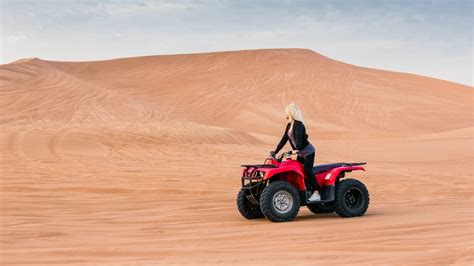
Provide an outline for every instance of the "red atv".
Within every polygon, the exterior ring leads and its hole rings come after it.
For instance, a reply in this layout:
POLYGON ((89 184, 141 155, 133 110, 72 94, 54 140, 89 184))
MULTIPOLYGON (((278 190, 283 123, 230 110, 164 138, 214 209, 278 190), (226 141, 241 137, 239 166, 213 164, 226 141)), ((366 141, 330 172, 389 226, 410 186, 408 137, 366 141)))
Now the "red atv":
POLYGON ((317 165, 313 168, 313 172, 320 187, 321 201, 311 203, 306 200, 310 196, 306 192, 305 179, 306 177, 303 166, 299 161, 291 159, 291 151, 280 154, 278 158, 271 156, 265 160, 264 164, 256 165, 243 165, 241 181, 242 187, 237 196, 237 206, 240 213, 247 219, 266 218, 274 222, 292 221, 297 215, 301 206, 306 206, 314 213, 331 213, 335 211, 340 217, 351 217, 364 215, 368 208, 369 202, 369 192, 363 183, 354 179, 341 179, 345 177, 345 173, 355 170, 366 170, 361 166, 367 163, 337 163, 317 165))

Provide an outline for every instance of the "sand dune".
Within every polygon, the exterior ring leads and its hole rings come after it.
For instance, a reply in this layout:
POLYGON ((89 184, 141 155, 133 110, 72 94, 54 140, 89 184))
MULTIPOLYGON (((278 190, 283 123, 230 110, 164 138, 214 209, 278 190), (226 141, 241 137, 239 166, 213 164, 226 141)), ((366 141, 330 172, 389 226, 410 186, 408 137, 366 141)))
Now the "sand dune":
POLYGON ((43 263, 82 263, 192 264, 201 263, 250 264, 327 263, 396 264, 415 263, 438 264, 474 264, 474 224, 472 175, 474 141, 472 113, 473 87, 415 75, 364 68, 338 62, 306 49, 272 49, 180 55, 150 56, 90 62, 59 62, 31 58, 0 66, 1 178, 1 245, 0 262, 4 264, 43 263), (316 163, 339 161, 369 161, 367 172, 352 175, 367 184, 372 198, 367 216, 344 220, 334 215, 314 215, 304 208, 293 223, 274 224, 265 220, 246 221, 237 212, 234 200, 240 184, 240 163, 260 162, 276 144, 284 128, 283 107, 294 100, 303 110, 311 141, 317 148, 316 163))

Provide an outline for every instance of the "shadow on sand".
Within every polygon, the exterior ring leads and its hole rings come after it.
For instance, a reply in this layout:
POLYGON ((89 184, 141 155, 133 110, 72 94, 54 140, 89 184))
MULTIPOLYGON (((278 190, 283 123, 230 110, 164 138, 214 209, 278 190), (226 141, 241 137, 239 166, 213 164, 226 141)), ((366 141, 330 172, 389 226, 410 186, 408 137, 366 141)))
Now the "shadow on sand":
MULTIPOLYGON (((309 213, 311 214, 300 214, 296 217, 294 221, 298 221, 313 220, 313 219, 318 220, 337 219, 345 219, 334 213, 317 214, 313 214, 309 213)), ((367 213, 360 217, 354 217, 352 218, 357 218, 372 217, 382 215, 381 213, 377 212, 367 212, 367 213)))

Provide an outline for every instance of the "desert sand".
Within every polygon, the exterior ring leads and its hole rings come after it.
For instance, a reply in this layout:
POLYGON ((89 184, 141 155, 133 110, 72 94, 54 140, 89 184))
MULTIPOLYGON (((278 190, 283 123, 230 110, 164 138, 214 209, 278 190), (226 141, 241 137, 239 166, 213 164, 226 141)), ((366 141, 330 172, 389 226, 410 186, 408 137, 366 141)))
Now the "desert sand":
POLYGON ((473 166, 474 158, 473 87, 421 76, 364 68, 336 61, 307 49, 270 49, 198 54, 151 56, 89 62, 59 62, 31 58, 0 66, 1 213, 0 258, 1 265, 38 263, 45 264, 258 264, 286 265, 319 264, 474 264, 474 208, 473 166), (334 214, 314 215, 303 206, 295 222, 273 223, 265 219, 245 220, 236 210, 235 197, 240 187, 240 163, 261 163, 269 151, 274 149, 285 127, 283 107, 290 102, 296 102, 302 109, 310 140, 317 148, 316 163, 368 161, 367 172, 354 172, 347 176, 364 181, 371 194, 371 206, 364 217, 344 219, 334 214))

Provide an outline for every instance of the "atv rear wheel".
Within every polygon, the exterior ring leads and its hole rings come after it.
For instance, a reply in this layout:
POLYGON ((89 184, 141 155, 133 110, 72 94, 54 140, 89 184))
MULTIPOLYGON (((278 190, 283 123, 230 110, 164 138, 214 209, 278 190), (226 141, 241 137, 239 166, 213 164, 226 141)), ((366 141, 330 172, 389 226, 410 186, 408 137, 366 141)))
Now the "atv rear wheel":
POLYGON ((237 205, 238 209, 242 216, 246 218, 247 219, 254 219, 263 218, 264 216, 260 209, 260 206, 251 202, 250 202, 245 193, 244 188, 243 188, 238 192, 237 199, 237 205))
POLYGON ((368 208, 369 202, 370 201, 369 194, 367 189, 363 183, 357 180, 353 179, 346 179, 339 182, 336 188, 335 213, 342 217, 351 217, 360 216, 364 215, 368 208))
POLYGON ((330 202, 326 203, 322 203, 312 204, 308 204, 307 207, 310 211, 316 214, 329 213, 331 213, 335 211, 335 206, 334 202, 330 202))
POLYGON ((297 215, 299 211, 300 205, 300 198, 299 194, 293 185, 287 182, 283 181, 276 181, 269 184, 263 191, 260 197, 260 206, 263 213, 268 220, 275 222, 281 222, 290 221, 294 219, 297 215))

